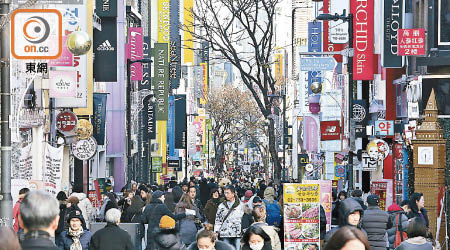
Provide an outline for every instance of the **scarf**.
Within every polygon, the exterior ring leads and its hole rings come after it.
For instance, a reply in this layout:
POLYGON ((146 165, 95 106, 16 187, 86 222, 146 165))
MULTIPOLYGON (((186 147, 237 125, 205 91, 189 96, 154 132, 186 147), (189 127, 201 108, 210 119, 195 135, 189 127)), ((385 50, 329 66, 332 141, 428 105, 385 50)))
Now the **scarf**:
POLYGON ((82 250, 82 246, 80 240, 80 238, 83 233, 83 229, 81 227, 79 231, 74 231, 70 228, 69 227, 68 235, 72 237, 73 242, 70 247, 70 250, 82 250))

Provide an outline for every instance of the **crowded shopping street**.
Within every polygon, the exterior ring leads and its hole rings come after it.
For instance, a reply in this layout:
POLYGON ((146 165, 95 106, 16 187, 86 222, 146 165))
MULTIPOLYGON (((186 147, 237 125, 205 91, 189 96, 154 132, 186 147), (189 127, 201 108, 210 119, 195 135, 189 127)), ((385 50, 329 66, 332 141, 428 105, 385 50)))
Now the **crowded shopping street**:
POLYGON ((450 55, 450 0, 0 0, 0 250, 367 250, 448 250, 450 226, 450 55))

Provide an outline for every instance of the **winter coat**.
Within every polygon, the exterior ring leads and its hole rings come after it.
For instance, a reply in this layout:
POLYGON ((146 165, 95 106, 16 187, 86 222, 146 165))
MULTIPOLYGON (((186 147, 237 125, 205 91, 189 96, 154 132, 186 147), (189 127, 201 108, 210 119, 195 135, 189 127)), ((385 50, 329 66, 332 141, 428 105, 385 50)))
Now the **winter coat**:
MULTIPOLYGON (((215 245, 215 250, 235 250, 235 248, 227 243, 224 242, 219 240, 216 240, 215 245)), ((198 242, 193 242, 188 248, 187 250, 199 250, 197 243, 198 242)))
POLYGON ((86 223, 86 226, 89 230, 89 222, 92 215, 93 209, 93 208, 92 204, 88 198, 85 193, 72 193, 71 197, 72 196, 74 196, 78 198, 79 199, 79 203, 77 204, 81 211, 86 223))
POLYGON ((405 213, 401 209, 400 211, 396 211, 392 212, 391 213, 389 217, 390 224, 392 225, 387 231, 388 235, 389 245, 390 249, 394 249, 394 243, 397 230, 397 216, 403 231, 406 232, 409 224, 408 218, 405 213))
POLYGON ((186 248, 184 244, 181 241, 177 234, 176 230, 162 230, 162 231, 154 236, 155 246, 155 250, 185 250, 186 248))
POLYGON ((263 199, 268 201, 271 202, 274 200, 275 200, 275 191, 273 187, 267 187, 264 191, 264 197, 263 199))
POLYGON ((175 186, 172 190, 173 197, 174 199, 174 203, 178 203, 180 199, 183 194, 183 192, 180 186, 175 186))
POLYGON ((433 247, 431 242, 427 240, 426 239, 426 238, 420 236, 418 237, 410 238, 400 244, 395 250, 433 250, 433 247))
POLYGON ((166 215, 177 221, 186 217, 186 213, 176 214, 176 215, 170 211, 164 203, 158 198, 152 197, 150 203, 146 206, 142 215, 142 223, 147 224, 148 222, 147 237, 147 244, 152 243, 153 241, 153 236, 157 234, 161 231, 159 227, 160 219, 161 221, 162 216, 166 215))
POLYGON ((252 214, 252 210, 247 204, 243 204, 244 211, 244 215, 243 215, 241 224, 242 232, 244 232, 251 226, 254 221, 252 214))
POLYGON ((208 223, 214 225, 217 211, 218 207, 220 203, 220 198, 217 198, 217 200, 211 199, 207 202, 204 210, 204 214, 206 218, 208 223))
POLYGON ((131 219, 131 218, 127 212, 128 207, 129 209, 130 204, 128 203, 128 199, 127 199, 124 197, 118 201, 118 206, 121 207, 122 214, 120 219, 121 223, 130 223, 131 219))
POLYGON ((19 220, 20 208, 20 204, 21 204, 23 199, 19 199, 16 203, 13 208, 13 215, 14 223, 13 228, 16 233, 19 231, 19 220))
MULTIPOLYGON (((63 221, 61 221, 61 217, 59 222, 62 223, 63 227, 63 230, 67 230, 68 229, 70 225, 68 221, 69 214, 73 211, 78 211, 82 213, 80 208, 77 205, 73 204, 68 208, 66 207, 65 211, 64 209, 64 214, 63 221)), ((82 219, 81 217, 82 226, 84 230, 87 230, 87 228, 85 220, 83 215, 81 214, 82 219)), ((61 214, 61 209, 60 212, 61 214)), ((64 206, 66 206, 65 204, 64 206)), ((58 226, 59 228, 59 225, 58 226)))
MULTIPOLYGON (((411 210, 408 215, 409 218, 422 218, 420 214, 417 209, 418 208, 411 207, 411 210)), ((429 227, 429 220, 427 214, 427 210, 424 208, 423 208, 420 210, 423 216, 425 221, 424 222, 427 227, 429 227)))
POLYGON ((59 221, 57 229, 55 230, 55 234, 60 234, 66 229, 65 227, 67 223, 66 220, 66 213, 67 207, 65 202, 64 201, 60 201, 60 205, 59 207, 60 211, 59 216, 59 221))
POLYGON ((240 202, 236 196, 234 203, 229 208, 226 200, 221 203, 218 208, 216 215, 214 228, 214 232, 219 233, 219 237, 226 238, 241 237, 242 233, 241 222, 242 224, 242 217, 244 213, 243 206, 240 202), (225 218, 228 213, 230 209, 232 210, 229 215, 225 220, 225 218))
MULTIPOLYGON (((70 250, 70 246, 71 246, 73 242, 72 237, 68 235, 68 231, 67 230, 63 232, 62 232, 61 236, 62 240, 62 244, 58 247, 62 248, 62 250, 70 250)), ((92 236, 90 231, 83 231, 83 233, 80 238, 80 242, 83 250, 88 250, 89 248, 90 241, 92 236)))
POLYGON ((131 223, 139 223, 140 231, 139 229, 140 234, 139 237, 140 238, 144 237, 145 233, 145 228, 142 217, 143 209, 146 205, 145 201, 142 200, 140 196, 134 196, 131 204, 128 208, 126 212, 127 216, 129 219, 131 223))
POLYGON ((42 249, 49 250, 59 250, 58 248, 53 242, 48 232, 42 231, 31 231, 26 234, 24 239, 21 243, 22 250, 44 250, 42 249))
MULTIPOLYGON (((339 226, 334 228, 326 233, 324 240, 325 245, 332 236, 340 227, 347 226, 353 226, 348 223, 348 219, 349 215, 356 211, 360 211, 360 221, 357 226, 357 228, 361 229, 361 222, 364 215, 364 211, 358 202, 353 199, 349 198, 344 200, 339 203, 339 226)), ((367 235, 366 231, 362 229, 363 232, 367 235)))
POLYGON ((277 250, 281 250, 281 242, 279 237, 278 232, 274 227, 267 224, 268 223, 260 222, 256 222, 252 224, 253 227, 253 225, 261 227, 264 231, 270 238, 271 240, 271 244, 272 248, 271 249, 277 250))
POLYGON ((206 181, 202 181, 200 185, 200 200, 203 208, 206 204, 210 196, 210 188, 207 183, 206 181))
MULTIPOLYGON (((194 206, 192 209, 196 211, 196 216, 189 215, 179 221, 181 242, 186 245, 190 244, 196 240, 197 228, 195 223, 195 219, 196 217, 201 220, 201 217, 198 208, 194 206)), ((181 201, 180 206, 176 212, 178 214, 184 214, 187 204, 186 204, 182 202, 181 201)))
POLYGON ((382 210, 377 206, 369 205, 363 216, 362 225, 366 232, 367 232, 369 244, 370 244, 371 250, 385 250, 387 247, 387 243, 388 241, 386 235, 387 227, 389 216, 386 212, 382 210))
POLYGON ((94 234, 91 239, 89 250, 134 250, 134 246, 131 240, 131 236, 125 231, 120 228, 115 224, 108 223, 103 229, 101 229, 94 234))

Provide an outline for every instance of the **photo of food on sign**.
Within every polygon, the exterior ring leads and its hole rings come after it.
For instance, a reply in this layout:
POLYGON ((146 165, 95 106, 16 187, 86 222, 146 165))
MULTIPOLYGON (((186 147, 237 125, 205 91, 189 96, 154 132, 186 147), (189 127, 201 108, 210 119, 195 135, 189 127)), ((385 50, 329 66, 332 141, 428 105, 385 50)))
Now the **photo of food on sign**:
POLYGON ((285 238, 289 240, 294 240, 313 239, 318 239, 320 234, 319 229, 319 224, 315 223, 287 223, 285 227, 285 238))
POLYGON ((285 216, 288 219, 301 219, 302 215, 302 213, 301 204, 295 204, 291 205, 284 205, 286 206, 284 210, 285 216))
POLYGON ((306 203, 308 204, 302 204, 302 219, 307 220, 318 220, 319 218, 319 205, 317 204, 310 204, 306 203))
POLYGON ((291 239, 293 240, 298 239, 302 239, 302 224, 300 223, 289 223, 285 225, 285 239, 291 239))
POLYGON ((313 244, 305 244, 303 245, 302 250, 318 250, 319 248, 320 247, 316 244, 312 243, 313 244))
POLYGON ((319 237, 320 232, 319 231, 319 224, 315 223, 304 223, 306 224, 302 224, 302 234, 304 239, 318 239, 319 237))

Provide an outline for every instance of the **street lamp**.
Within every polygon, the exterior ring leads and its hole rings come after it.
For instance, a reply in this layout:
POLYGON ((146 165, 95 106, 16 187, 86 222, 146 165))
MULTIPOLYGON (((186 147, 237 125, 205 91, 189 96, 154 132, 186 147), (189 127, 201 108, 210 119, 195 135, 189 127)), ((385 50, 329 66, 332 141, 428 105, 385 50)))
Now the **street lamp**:
MULTIPOLYGON (((352 191, 354 187, 353 186, 353 150, 352 146, 353 144, 353 139, 351 135, 351 126, 353 115, 352 107, 353 99, 353 53, 349 53, 348 58, 349 56, 347 67, 349 78, 348 98, 349 98, 348 112, 349 142, 349 157, 348 161, 349 173, 349 178, 348 191, 352 191)), ((349 43, 348 47, 351 51, 353 48, 353 14, 346 15, 346 11, 344 10, 342 15, 335 13, 334 15, 330 14, 321 14, 315 18, 317 20, 330 21, 334 21, 341 20, 348 23, 349 43)))
POLYGON ((145 58, 147 59, 143 59, 135 60, 127 59, 127 74, 126 95, 126 110, 127 138, 127 175, 128 181, 129 183, 132 179, 130 174, 133 173, 133 178, 134 176, 134 171, 131 171, 132 167, 131 160, 131 142, 132 144, 131 137, 131 87, 130 89, 131 81, 131 65, 134 63, 151 63, 152 61, 151 59, 145 58))
MULTIPOLYGON (((282 121, 283 126, 282 133, 283 135, 282 140, 283 158, 283 168, 281 169, 277 169, 277 172, 281 174, 281 170, 284 169, 285 169, 285 160, 286 156, 285 151, 286 153, 285 144, 285 140, 286 134, 285 136, 286 122, 286 94, 284 89, 282 95, 275 95, 269 94, 268 97, 273 98, 283 98, 283 117, 282 121)), ((283 174, 280 179, 285 180, 285 175, 283 171, 283 174)))

